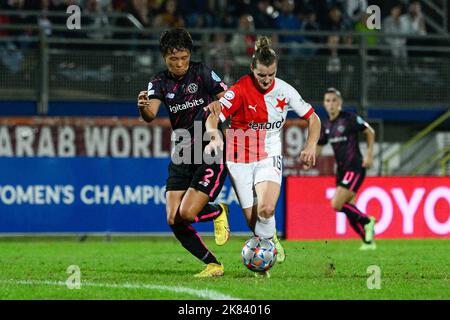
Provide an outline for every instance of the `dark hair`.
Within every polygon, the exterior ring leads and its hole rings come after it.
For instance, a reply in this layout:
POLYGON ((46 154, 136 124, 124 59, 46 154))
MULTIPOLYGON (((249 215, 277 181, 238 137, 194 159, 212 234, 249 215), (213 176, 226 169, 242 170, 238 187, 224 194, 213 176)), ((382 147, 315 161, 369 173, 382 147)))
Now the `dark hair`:
POLYGON ((265 66, 269 66, 271 65, 278 60, 278 57, 276 53, 271 47, 271 42, 269 38, 265 36, 258 38, 255 44, 255 52, 252 57, 252 62, 251 64, 254 69, 259 61, 259 63, 265 66))
POLYGON ((335 95, 342 99, 342 95, 341 95, 340 91, 333 87, 331 87, 327 89, 325 93, 325 94, 330 93, 332 93, 337 94, 335 95))
POLYGON ((191 52, 193 47, 193 41, 191 36, 187 30, 180 28, 175 28, 168 30, 164 31, 161 36, 159 46, 161 54, 164 56, 169 53, 171 53, 175 50, 187 50, 191 52))

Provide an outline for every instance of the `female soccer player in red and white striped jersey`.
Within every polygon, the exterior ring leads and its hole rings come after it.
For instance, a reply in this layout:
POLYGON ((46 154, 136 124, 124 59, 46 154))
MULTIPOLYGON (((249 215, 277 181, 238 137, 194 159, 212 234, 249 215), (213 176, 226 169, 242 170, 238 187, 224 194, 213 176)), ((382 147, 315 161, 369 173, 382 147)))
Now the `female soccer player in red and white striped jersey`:
MULTIPOLYGON (((278 58, 267 37, 262 37, 257 40, 256 49, 251 62, 251 73, 243 77, 225 93, 218 103, 208 106, 215 112, 207 119, 207 129, 213 136, 212 140, 205 150, 212 151, 222 147, 222 141, 219 133, 216 129, 219 121, 224 122, 231 117, 230 127, 226 132, 226 162, 230 177, 249 226, 258 237, 273 239, 275 232, 275 208, 280 192, 282 177, 281 132, 288 111, 292 110, 308 123, 308 137, 300 158, 304 164, 304 168, 308 169, 315 164, 316 145, 320 134, 320 120, 309 103, 305 102, 295 88, 286 82, 276 77, 278 58)), ((277 249, 280 245, 278 240, 274 238, 277 249)))

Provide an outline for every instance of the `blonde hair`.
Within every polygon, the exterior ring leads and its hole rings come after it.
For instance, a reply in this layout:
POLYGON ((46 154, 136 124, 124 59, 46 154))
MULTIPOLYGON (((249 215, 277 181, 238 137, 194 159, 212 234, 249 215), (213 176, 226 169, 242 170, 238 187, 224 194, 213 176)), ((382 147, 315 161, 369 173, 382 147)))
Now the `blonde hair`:
POLYGON ((266 36, 260 36, 255 43, 255 52, 252 57, 252 65, 255 69, 257 62, 265 66, 269 66, 278 60, 278 56, 271 46, 272 44, 270 39, 266 36))

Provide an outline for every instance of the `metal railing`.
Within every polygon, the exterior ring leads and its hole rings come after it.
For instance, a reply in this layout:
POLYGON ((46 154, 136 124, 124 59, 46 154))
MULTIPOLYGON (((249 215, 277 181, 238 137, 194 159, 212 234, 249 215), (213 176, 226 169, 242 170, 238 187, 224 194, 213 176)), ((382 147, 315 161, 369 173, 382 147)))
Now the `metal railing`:
MULTIPOLYGON (((384 159, 383 164, 384 175, 391 175, 390 165, 390 161, 395 157, 403 153, 429 134, 437 127, 448 119, 450 118, 450 109, 432 122, 422 130, 406 142, 400 146, 400 148, 394 152, 390 154, 384 159)), ((438 152, 430 157, 428 157, 421 163, 413 170, 413 174, 419 172, 427 163, 431 162, 435 162, 439 160, 443 154, 445 154, 449 149, 445 147, 442 154, 438 152)))
POLYGON ((450 156, 450 152, 440 161, 441 171, 441 175, 444 176, 449 176, 450 174, 449 170, 450 156))
POLYGON ((442 170, 443 165, 445 169, 446 163, 445 159, 449 157, 448 156, 450 152, 450 145, 448 145, 443 148, 438 150, 433 154, 429 157, 427 157, 417 166, 411 172, 412 176, 419 175, 423 175, 429 173, 424 170, 431 167, 434 168, 438 162, 441 175, 445 176, 446 174, 446 169, 442 170))

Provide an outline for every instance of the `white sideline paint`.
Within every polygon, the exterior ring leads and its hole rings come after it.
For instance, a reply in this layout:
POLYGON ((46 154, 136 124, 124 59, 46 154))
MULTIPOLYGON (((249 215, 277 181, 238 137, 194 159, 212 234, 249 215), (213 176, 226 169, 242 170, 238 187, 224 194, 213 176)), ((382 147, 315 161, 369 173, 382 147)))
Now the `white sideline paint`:
MULTIPOLYGON (((155 285, 143 284, 133 284, 131 283, 115 284, 97 283, 89 282, 81 282, 81 287, 86 286, 92 287, 109 288, 138 289, 143 289, 163 291, 167 291, 179 293, 186 293, 200 298, 204 298, 212 300, 241 300, 238 298, 227 295, 221 293, 213 290, 207 289, 202 289, 202 290, 176 286, 155 285)), ((38 285, 61 286, 66 286, 66 282, 58 281, 51 281, 29 280, 12 280, 0 280, 0 283, 8 284, 21 285, 38 285)))

